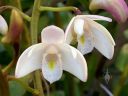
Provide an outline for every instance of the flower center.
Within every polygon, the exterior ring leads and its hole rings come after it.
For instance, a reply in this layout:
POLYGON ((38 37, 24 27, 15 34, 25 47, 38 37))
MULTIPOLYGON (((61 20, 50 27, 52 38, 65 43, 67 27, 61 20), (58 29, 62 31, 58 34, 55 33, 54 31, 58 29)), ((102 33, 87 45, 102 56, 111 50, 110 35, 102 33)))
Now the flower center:
POLYGON ((55 65, 57 62, 58 57, 57 54, 48 54, 45 58, 48 63, 48 67, 52 70, 54 69, 55 65))
POLYGON ((57 46, 53 45, 50 45, 46 46, 46 47, 44 51, 45 53, 43 57, 43 63, 45 63, 47 67, 51 70, 54 70, 56 66, 56 65, 59 61, 60 58, 59 55, 60 57, 59 52, 57 46))
POLYGON ((85 38, 84 33, 79 39, 81 44, 84 45, 85 41, 85 38))

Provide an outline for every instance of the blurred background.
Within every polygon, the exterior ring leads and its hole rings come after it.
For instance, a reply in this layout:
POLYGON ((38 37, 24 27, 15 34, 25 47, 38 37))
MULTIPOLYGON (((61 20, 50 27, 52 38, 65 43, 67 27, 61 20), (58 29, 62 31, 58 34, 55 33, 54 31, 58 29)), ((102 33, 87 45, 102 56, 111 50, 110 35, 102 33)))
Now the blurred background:
MULTIPOLYGON (((119 23, 115 21, 111 14, 104 10, 89 11, 89 7, 90 1, 88 0, 43 0, 43 1, 42 5, 47 6, 55 6, 59 7, 66 6, 74 6, 80 9, 83 15, 84 14, 94 14, 98 15, 105 16, 112 18, 113 20, 112 22, 98 21, 101 24, 107 28, 114 39, 116 43, 115 50, 113 58, 109 60, 103 56, 96 50, 94 50, 90 53, 84 56, 85 57, 88 64, 88 78, 87 82, 82 82, 78 79, 72 75, 66 72, 65 72, 60 80, 50 85, 46 80, 45 83, 43 83, 45 95, 48 96, 102 96, 112 96, 112 94, 115 96, 128 96, 128 19, 127 21, 123 23, 119 23), (111 95, 108 95, 109 91, 111 95)), ((28 22, 24 20, 23 23, 23 28, 19 35, 18 42, 17 41, 5 42, 9 40, 5 40, 4 42, 1 41, 4 35, 0 35, 0 64, 1 68, 5 68, 10 62, 16 63, 17 62, 13 59, 18 57, 29 45, 30 47, 30 27, 29 22, 28 22)), ((38 39, 40 43, 40 33, 43 28, 49 25, 55 25, 65 30, 72 17, 76 15, 75 13, 70 11, 64 12, 46 12, 46 11, 41 13, 39 22, 38 31, 38 39)), ((21 8, 23 12, 30 16, 31 16, 34 0, 0 0, 0 6, 2 6, 9 5, 14 6, 20 9, 21 8), (17 2, 20 1, 20 4, 17 2)), ((9 81, 9 88, 10 96, 33 96, 32 94, 27 91, 17 82, 12 80, 13 81, 9 81)), ((1 14, 6 20, 9 26, 10 22, 11 10, 6 10, 1 13, 1 14)), ((15 68, 15 64, 11 69, 8 74, 10 75, 14 75, 15 68)), ((23 79, 24 82, 28 83, 28 78, 23 79)), ((125 0, 127 3, 128 5, 128 0, 125 0)), ((0 88, 1 91, 3 89, 1 88, 0 88)), ((30 86, 34 86, 32 85, 30 84, 30 86)))

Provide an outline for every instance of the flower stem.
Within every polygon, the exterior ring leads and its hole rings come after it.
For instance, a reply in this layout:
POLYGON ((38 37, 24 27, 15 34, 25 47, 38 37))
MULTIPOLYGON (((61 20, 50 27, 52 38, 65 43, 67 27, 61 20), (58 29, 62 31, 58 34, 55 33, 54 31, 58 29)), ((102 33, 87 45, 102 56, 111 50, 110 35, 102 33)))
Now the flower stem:
POLYGON ((41 77, 40 72, 39 70, 36 70, 34 76, 34 84, 35 88, 39 90, 40 92, 40 94, 36 96, 44 96, 44 94, 43 90, 41 77))
POLYGON ((8 83, 3 73, 2 74, 1 66, 0 68, 0 96, 9 96, 9 88, 8 83))
POLYGON ((80 96, 79 89, 78 85, 74 78, 69 74, 66 74, 65 87, 66 96, 80 96), (70 90, 71 88, 72 90, 73 91, 70 90))
POLYGON ((72 6, 66 7, 48 7, 40 6, 39 9, 41 11, 51 11, 56 12, 69 11, 75 11, 79 9, 77 8, 72 6))
POLYGON ((17 61, 18 60, 14 58, 2 71, 2 72, 7 74, 12 67, 16 64, 17 61))
MULTIPOLYGON (((40 13, 39 8, 41 1, 42 0, 35 0, 33 8, 31 20, 30 24, 31 32, 31 36, 32 44, 36 44, 38 40, 37 41, 38 33, 38 24, 40 13)), ((35 88, 37 88, 40 92, 41 93, 37 96, 44 96, 42 85, 41 76, 40 77, 40 72, 38 69, 36 72, 35 70, 34 77, 34 82, 35 88)))
POLYGON ((39 8, 41 0, 35 0, 33 9, 32 13, 31 22, 30 28, 31 26, 31 34, 32 44, 36 44, 37 42, 38 26, 38 24, 40 13, 39 8))
POLYGON ((34 89, 30 87, 25 83, 19 79, 16 78, 12 76, 8 76, 8 80, 11 81, 12 80, 17 82, 21 84, 19 85, 21 85, 29 92, 33 94, 38 95, 39 94, 39 90, 35 89, 34 89))
POLYGON ((13 0, 15 1, 11 1, 11 2, 13 5, 21 10, 22 10, 21 4, 21 0, 13 0))
POLYGON ((5 10, 8 9, 14 9, 18 11, 25 20, 30 21, 31 21, 31 17, 30 17, 24 13, 19 9, 13 6, 8 6, 10 5, 6 6, 1 6, 0 9, 0 13, 5 10))

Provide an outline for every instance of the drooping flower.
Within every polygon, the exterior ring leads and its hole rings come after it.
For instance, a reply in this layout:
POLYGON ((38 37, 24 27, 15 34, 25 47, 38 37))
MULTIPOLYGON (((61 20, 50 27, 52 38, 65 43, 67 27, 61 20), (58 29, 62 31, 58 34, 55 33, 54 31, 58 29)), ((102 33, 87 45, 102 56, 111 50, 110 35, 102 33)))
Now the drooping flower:
POLYGON ((63 70, 64 70, 74 75, 80 79, 80 80, 85 81, 87 80, 87 65, 85 60, 82 54, 76 49, 64 42, 64 34, 63 30, 55 26, 51 25, 43 29, 41 35, 42 39, 42 43, 36 44, 31 46, 24 51, 19 58, 16 68, 15 75, 17 78, 22 77, 38 69, 42 69, 42 73, 45 79, 52 83, 60 79, 62 75, 63 70))
POLYGON ((4 35, 6 34, 8 30, 8 26, 4 18, 0 15, 0 32, 3 36, 4 35))
POLYGON ((125 1, 123 0, 92 0, 89 7, 90 10, 101 9, 102 9, 106 10, 111 13, 116 20, 116 21, 121 22, 125 22, 127 20, 128 16, 128 7, 125 1))
POLYGON ((109 59, 111 59, 113 56, 114 51, 114 47, 115 43, 112 37, 106 28, 101 25, 93 20, 103 20, 111 22, 111 19, 106 17, 95 15, 78 15, 78 16, 73 17, 69 24, 66 30, 66 31, 65 35, 66 33, 65 39, 68 44, 70 44, 73 40, 74 42, 74 40, 78 42, 78 47, 77 45, 78 51, 79 49, 81 53, 84 54, 90 53, 93 49, 94 47, 101 53, 106 57, 109 59))
POLYGON ((22 30, 23 32, 23 22, 22 18, 19 13, 19 12, 14 9, 13 9, 11 13, 10 21, 9 30, 6 35, 2 38, 2 42, 7 43, 15 43, 19 42, 19 41, 21 34, 22 30))

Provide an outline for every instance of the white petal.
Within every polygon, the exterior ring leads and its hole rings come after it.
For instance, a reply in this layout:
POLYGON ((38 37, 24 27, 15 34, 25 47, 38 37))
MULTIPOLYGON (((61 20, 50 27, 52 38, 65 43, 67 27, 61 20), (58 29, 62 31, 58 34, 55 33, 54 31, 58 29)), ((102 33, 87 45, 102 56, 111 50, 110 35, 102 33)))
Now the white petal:
POLYGON ((94 20, 102 20, 110 22, 112 22, 112 19, 104 16, 96 15, 85 15, 86 17, 91 19, 94 20))
POLYGON ((8 26, 4 18, 0 15, 0 32, 3 36, 4 35, 6 34, 8 30, 8 26))
POLYGON ((63 45, 57 47, 59 47, 61 52, 62 62, 63 70, 64 70, 72 74, 77 77, 81 80, 85 82, 87 79, 87 64, 83 56, 78 50, 67 44, 63 44, 63 45))
POLYGON ((84 20, 82 19, 75 19, 74 22, 74 32, 78 34, 77 35, 81 36, 84 32, 84 20))
POLYGON ((93 37, 92 33, 90 29, 90 27, 87 21, 88 20, 83 21, 85 22, 84 25, 84 34, 79 38, 77 38, 78 44, 77 49, 78 47, 78 49, 83 55, 89 53, 93 50, 94 46, 93 37))
POLYGON ((43 29, 41 33, 42 42, 45 43, 60 43, 64 42, 64 31, 58 27, 57 27, 53 25, 49 26, 43 29))
POLYGON ((65 33, 65 40, 67 44, 70 44, 73 39, 73 35, 72 34, 74 31, 74 24, 73 24, 75 17, 73 17, 67 27, 65 33))
POLYGON ((62 65, 61 61, 60 56, 59 54, 55 54, 56 56, 57 57, 52 57, 52 59, 55 58, 58 60, 56 61, 57 60, 53 61, 47 60, 48 56, 48 54, 46 54, 43 56, 42 67, 42 72, 45 79, 47 80, 51 83, 52 83, 60 79, 62 75, 62 65))
POLYGON ((43 48, 43 44, 41 43, 39 44, 37 44, 33 45, 25 50, 21 55, 18 60, 15 72, 15 76, 18 78, 22 77, 36 70, 41 68, 42 62, 42 57, 43 51, 42 53, 43 48))
POLYGON ((90 23, 91 30, 94 38, 94 44, 95 48, 99 50, 103 55, 109 59, 111 59, 113 57, 114 49, 115 42, 114 41, 108 30, 104 27, 96 22, 91 20, 87 21, 90 23))
POLYGON ((77 14, 76 19, 86 19, 97 20, 101 20, 105 21, 112 22, 112 19, 104 16, 96 15, 78 15, 77 14))
POLYGON ((88 23, 89 22, 92 29, 95 28, 100 31, 101 31, 101 33, 105 34, 112 44, 115 45, 115 40, 114 42, 113 38, 109 32, 105 27, 98 23, 90 19, 88 19, 88 23), (93 26, 92 27, 92 25, 93 25, 93 26))
POLYGON ((77 48, 84 56, 84 54, 88 54, 89 53, 93 50, 94 46, 93 38, 91 37, 85 36, 85 42, 83 44, 79 41, 81 40, 78 40, 78 44, 77 48))

